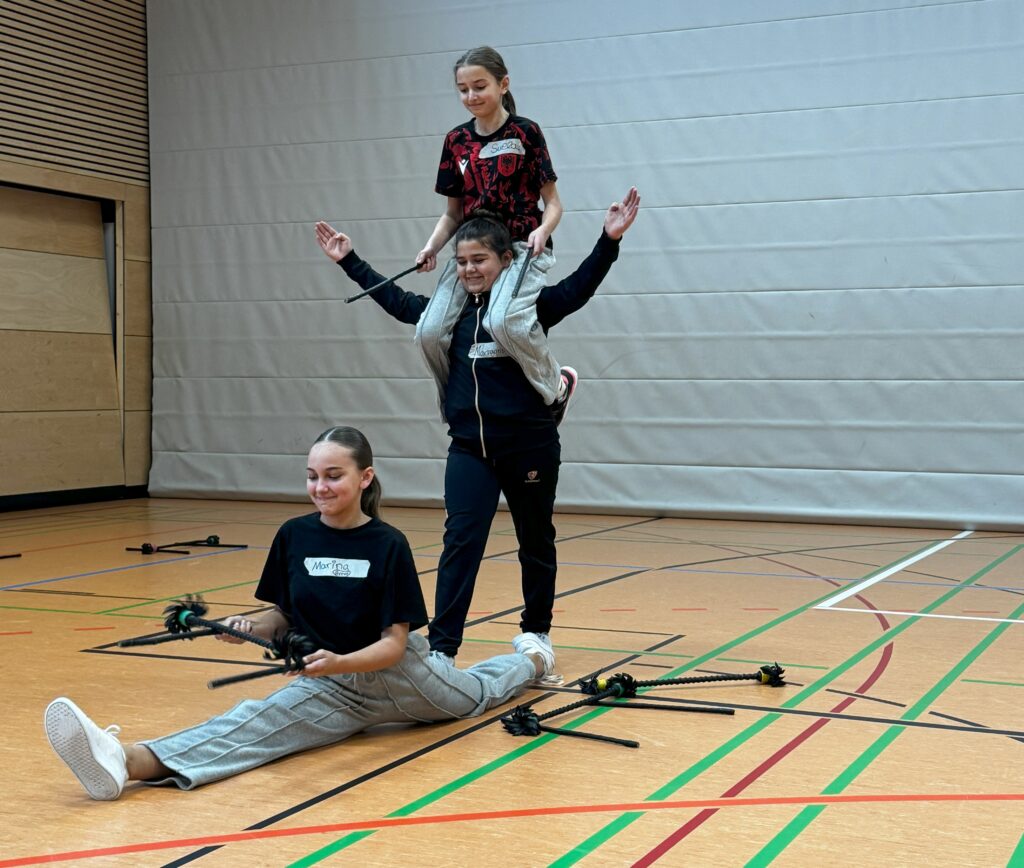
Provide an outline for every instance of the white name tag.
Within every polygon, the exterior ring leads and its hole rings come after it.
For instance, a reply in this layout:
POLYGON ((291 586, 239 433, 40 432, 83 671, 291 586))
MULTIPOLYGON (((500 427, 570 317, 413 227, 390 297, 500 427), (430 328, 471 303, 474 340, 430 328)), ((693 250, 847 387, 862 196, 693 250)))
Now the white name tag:
POLYGON ((508 356, 508 353, 495 342, 488 343, 476 343, 471 346, 469 353, 469 358, 495 358, 508 356))
POLYGON ((483 146, 480 150, 478 156, 481 159, 485 159, 497 157, 506 154, 514 154, 525 156, 526 152, 525 148, 521 140, 517 138, 492 141, 483 146))
POLYGON ((368 574, 370 562, 366 560, 361 560, 330 558, 305 558, 304 564, 310 576, 330 576, 344 578, 365 578, 368 574))

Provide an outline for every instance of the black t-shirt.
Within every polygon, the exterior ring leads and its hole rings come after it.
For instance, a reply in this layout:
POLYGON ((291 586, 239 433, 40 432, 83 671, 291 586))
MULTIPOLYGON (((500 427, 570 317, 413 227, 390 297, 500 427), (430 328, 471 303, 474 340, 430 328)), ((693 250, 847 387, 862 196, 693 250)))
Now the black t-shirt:
POLYGON ((482 207, 498 214, 507 224, 513 240, 525 241, 530 233, 539 226, 542 214, 539 208, 540 190, 548 182, 557 180, 543 133, 536 123, 524 117, 510 115, 502 126, 493 133, 483 136, 477 134, 472 120, 450 131, 444 141, 435 188, 437 193, 450 197, 463 197, 463 218, 482 207))
POLYGON ((341 654, 354 652, 378 641, 383 630, 395 623, 408 623, 411 631, 427 624, 426 608, 409 544, 401 532, 376 518, 354 529, 339 530, 325 525, 315 513, 287 521, 278 531, 273 542, 255 596, 282 609, 295 630, 309 637, 319 647, 341 654))

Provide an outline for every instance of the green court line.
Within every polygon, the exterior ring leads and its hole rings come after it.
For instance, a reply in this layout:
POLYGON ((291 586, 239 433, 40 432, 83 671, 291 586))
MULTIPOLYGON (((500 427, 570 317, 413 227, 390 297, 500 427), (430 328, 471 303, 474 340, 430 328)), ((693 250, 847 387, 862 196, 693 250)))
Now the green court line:
MULTIPOLYGON (((913 705, 900 716, 900 720, 915 720, 943 693, 1009 628, 1010 624, 1002 623, 995 627, 968 652, 946 675, 941 678, 913 705)), ((747 864, 748 868, 760 868, 768 865, 825 810, 826 805, 812 805, 803 809, 759 851, 747 864)), ((836 795, 843 792, 905 730, 902 726, 892 725, 838 776, 822 790, 822 795, 836 795)), ((1024 612, 1024 604, 1020 605, 1010 617, 1015 618, 1024 612)))
MULTIPOLYGON (((664 800, 783 716, 778 713, 770 713, 739 733, 670 781, 645 800, 651 801, 664 800)), ((921 619, 917 616, 911 616, 884 633, 871 643, 781 705, 784 709, 795 707, 833 681, 880 647, 921 619)), ((623 828, 620 820, 599 830, 551 864, 550 868, 566 868, 591 853, 623 828)), ((927 614, 942 605, 954 596, 977 582, 986 574, 1022 549, 1024 545, 1018 545, 958 585, 952 588, 922 610, 921 614, 927 614)), ((634 820, 643 815, 638 812, 634 820)))
POLYGON ((1007 868, 1024 868, 1024 836, 1022 836, 1015 849, 1011 855, 1007 863, 1007 868))
POLYGON ((1024 687, 1024 683, 1020 682, 999 681, 995 680, 971 679, 966 678, 961 680, 965 683, 971 683, 993 685, 1019 687, 1024 687))
MULTIPOLYGON (((47 614, 64 614, 95 617, 99 615, 107 615, 111 613, 76 610, 68 610, 52 608, 41 608, 31 607, 9 606, 0 606, 0 610, 31 612, 47 614)), ((113 614, 112 617, 119 617, 143 619, 149 620, 153 616, 141 615, 121 615, 113 614)))
MULTIPOLYGON (((549 742, 554 736, 546 735, 535 738, 529 744, 517 749, 397 810, 387 816, 405 816, 412 812, 432 803, 458 789, 476 781, 498 768, 549 742)), ((778 616, 765 624, 750 630, 666 674, 665 678, 674 677, 718 657, 722 654, 816 606, 838 593, 842 589, 830 588, 827 593, 778 616)), ((287 868, 306 868, 372 834, 373 831, 353 833, 338 840, 292 864, 287 868)), ((594 710, 559 727, 565 729, 574 729, 609 711, 611 706, 594 710)), ((933 539, 917 551, 902 555, 894 561, 878 568, 865 576, 861 580, 869 578, 897 563, 929 548, 935 544, 933 539)), ((607 828, 622 822, 620 818, 607 828)), ((642 653, 647 657, 647 652, 629 652, 642 653)))
MULTIPOLYGON (((126 611, 131 609, 154 605, 161 602, 178 601, 185 595, 180 593, 175 595, 163 598, 156 598, 138 603, 109 609, 93 613, 97 615, 108 615, 126 611)), ((232 589, 257 584, 259 580, 247 580, 217 587, 209 588, 191 592, 192 593, 201 595, 213 592, 232 589)))

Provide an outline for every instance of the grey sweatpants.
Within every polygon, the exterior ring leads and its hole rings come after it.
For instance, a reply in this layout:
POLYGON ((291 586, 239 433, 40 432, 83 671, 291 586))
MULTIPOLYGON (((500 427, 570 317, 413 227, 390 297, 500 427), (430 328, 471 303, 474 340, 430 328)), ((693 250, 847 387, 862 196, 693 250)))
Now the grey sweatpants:
POLYGON ((299 676, 263 700, 244 700, 232 709, 201 724, 161 738, 143 742, 174 775, 151 784, 174 783, 184 790, 228 777, 297 752, 338 742, 376 724, 392 722, 428 722, 475 716, 514 697, 536 676, 533 664, 525 655, 511 654, 491 658, 463 670, 429 656, 426 638, 419 634, 409 634, 405 655, 395 666, 376 672, 314 678, 299 676))

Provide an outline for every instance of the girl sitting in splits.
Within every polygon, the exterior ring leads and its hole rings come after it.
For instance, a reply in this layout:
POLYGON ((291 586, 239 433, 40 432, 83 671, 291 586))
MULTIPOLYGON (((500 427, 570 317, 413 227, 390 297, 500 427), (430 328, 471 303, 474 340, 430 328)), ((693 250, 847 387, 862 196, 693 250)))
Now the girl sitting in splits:
MULTIPOLYGON (((128 780, 174 784, 185 790, 252 769, 289 754, 338 742, 375 724, 390 722, 425 722, 475 716, 510 699, 554 667, 554 655, 543 647, 492 658, 465 669, 453 668, 429 654, 426 638, 413 632, 426 624, 426 610, 411 550, 403 534, 378 518, 381 488, 374 471, 370 446, 358 429, 337 426, 322 433, 307 455, 307 491, 318 512, 289 520, 277 531, 255 595, 274 607, 256 617, 230 616, 223 623, 238 630, 268 640, 291 628, 311 639, 318 649, 304 658, 305 668, 288 674, 291 682, 262 700, 247 700, 202 724, 161 738, 122 745, 113 726, 102 730, 68 698, 56 698, 45 710, 44 725, 50 743, 94 800, 117 800, 128 780)), ((242 643, 243 639, 218 634, 220 641, 242 643)))

